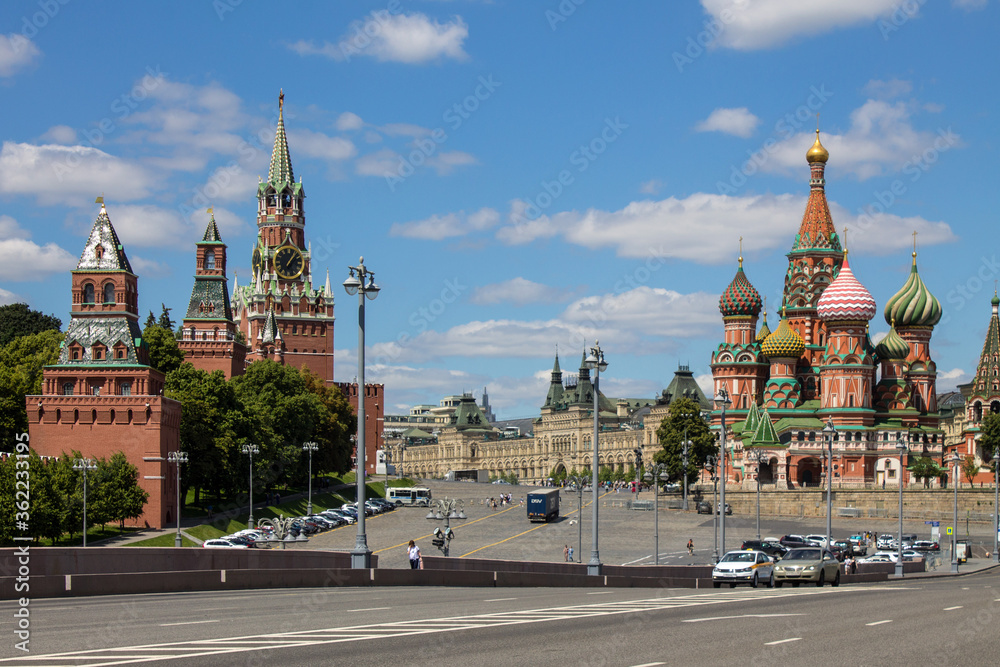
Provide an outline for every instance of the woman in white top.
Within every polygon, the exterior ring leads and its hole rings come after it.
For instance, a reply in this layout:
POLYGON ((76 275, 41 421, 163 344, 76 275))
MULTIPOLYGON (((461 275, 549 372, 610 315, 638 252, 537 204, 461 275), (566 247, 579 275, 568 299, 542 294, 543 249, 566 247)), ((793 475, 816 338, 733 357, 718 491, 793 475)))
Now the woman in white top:
POLYGON ((407 547, 407 552, 411 567, 411 569, 418 569, 421 561, 421 556, 419 547, 415 545, 414 541, 410 540, 407 547))

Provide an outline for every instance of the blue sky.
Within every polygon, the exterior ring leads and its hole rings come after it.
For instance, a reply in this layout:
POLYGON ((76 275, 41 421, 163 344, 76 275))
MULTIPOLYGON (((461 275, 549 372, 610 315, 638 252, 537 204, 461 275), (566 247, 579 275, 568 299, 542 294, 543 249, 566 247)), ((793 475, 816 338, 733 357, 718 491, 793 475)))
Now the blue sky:
POLYGON ((853 271, 880 304, 871 332, 885 334, 881 308, 905 281, 915 229, 920 273, 945 310, 931 343, 942 391, 970 378, 983 342, 1000 261, 996 241, 998 2, 994 0, 719 0, 611 3, 594 0, 250 3, 237 0, 178 4, 33 0, 0 7, 0 89, 4 100, 0 138, 0 302, 22 301, 68 321, 70 276, 103 197, 140 281, 140 310, 159 312, 161 302, 182 315, 192 287, 195 247, 213 205, 234 271, 246 282, 253 239, 257 176, 266 176, 281 87, 292 163, 306 190, 307 233, 319 275, 329 266, 336 297, 336 376, 349 381, 356 375, 356 308, 338 286, 361 254, 383 290, 367 309, 368 379, 385 383, 390 412, 486 386, 499 417, 537 415, 557 345, 565 372, 576 368, 584 346, 599 338, 609 363, 601 388, 611 396, 651 397, 666 386, 678 364, 688 364, 706 387, 711 351, 723 337, 717 298, 735 273, 740 236, 748 279, 768 298, 771 326, 776 325, 786 258, 804 210, 810 176, 804 157, 814 138, 817 112, 828 151, 827 190, 837 228, 848 227, 853 271))

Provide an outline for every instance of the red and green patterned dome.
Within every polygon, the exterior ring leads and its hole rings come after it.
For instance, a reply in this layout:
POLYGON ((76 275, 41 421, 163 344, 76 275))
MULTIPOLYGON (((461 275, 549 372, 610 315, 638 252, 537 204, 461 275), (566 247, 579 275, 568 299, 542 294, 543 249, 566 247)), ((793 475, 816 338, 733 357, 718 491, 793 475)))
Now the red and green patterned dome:
POLYGON ((876 353, 880 359, 893 360, 902 360, 907 358, 910 352, 910 346, 896 331, 894 321, 889 332, 878 344, 875 349, 876 353))
POLYGON ((719 308, 723 316, 756 316, 762 311, 762 301, 759 294, 746 277, 742 267, 742 258, 740 258, 739 268, 733 280, 720 297, 719 308))
POLYGON ((802 356, 805 350, 805 343, 801 336, 788 325, 787 319, 783 316, 778 329, 767 337, 761 345, 761 353, 768 358, 797 358, 802 356))

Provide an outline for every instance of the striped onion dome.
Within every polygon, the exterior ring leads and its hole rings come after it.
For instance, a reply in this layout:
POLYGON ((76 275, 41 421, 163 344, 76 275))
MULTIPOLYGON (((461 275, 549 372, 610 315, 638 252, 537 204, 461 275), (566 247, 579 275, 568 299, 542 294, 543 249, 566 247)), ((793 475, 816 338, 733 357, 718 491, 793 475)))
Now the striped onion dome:
POLYGON ((789 326, 787 320, 783 314, 780 324, 777 330, 769 335, 761 345, 761 353, 768 358, 787 357, 796 358, 801 357, 805 350, 805 343, 801 336, 789 326))
POLYGON ((766 312, 763 321, 755 340, 759 344, 763 343, 763 341, 772 333, 767 323, 766 316, 766 312))
POLYGON ((875 349, 877 354, 880 359, 895 360, 902 360, 908 357, 910 350, 909 344, 901 337, 897 334, 894 323, 889 332, 878 344, 875 349))
POLYGON ((741 256, 738 270, 733 280, 720 297, 719 308, 723 316, 741 316, 758 315, 762 307, 762 301, 759 294, 746 277, 742 267, 742 258, 741 256))
POLYGON ((857 280, 850 268, 846 251, 838 277, 823 291, 817 305, 817 314, 820 319, 825 321, 840 320, 871 320, 875 315, 877 311, 875 300, 865 287, 857 280))
POLYGON ((884 316, 887 323, 893 323, 902 327, 915 326, 934 327, 940 320, 943 313, 939 302, 926 287, 919 275, 916 263, 916 255, 914 251, 911 272, 905 284, 886 304, 884 311, 884 316))

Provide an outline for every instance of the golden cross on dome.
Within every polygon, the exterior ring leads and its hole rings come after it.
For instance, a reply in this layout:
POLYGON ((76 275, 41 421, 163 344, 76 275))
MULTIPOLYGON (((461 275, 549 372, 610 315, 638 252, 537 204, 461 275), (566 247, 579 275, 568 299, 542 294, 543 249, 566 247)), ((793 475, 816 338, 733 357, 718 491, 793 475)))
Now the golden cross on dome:
POLYGON ((279 111, 281 111, 283 107, 283 102, 284 98, 283 89, 279 89, 279 111))
POLYGON ((743 259, 742 254, 742 244, 743 238, 741 235, 739 238, 739 256, 738 260, 739 262, 739 266, 742 267, 742 263, 743 259))
POLYGON ((847 252, 847 242, 848 228, 846 225, 843 230, 844 234, 844 249, 845 255, 847 252))
POLYGON ((915 229, 912 233, 913 239, 913 251, 915 254, 916 250, 916 238, 918 233, 915 229))
POLYGON ((818 134, 820 130, 819 120, 820 116, 820 114, 818 111, 816 115, 817 123, 817 130, 816 128, 817 134, 818 134))

